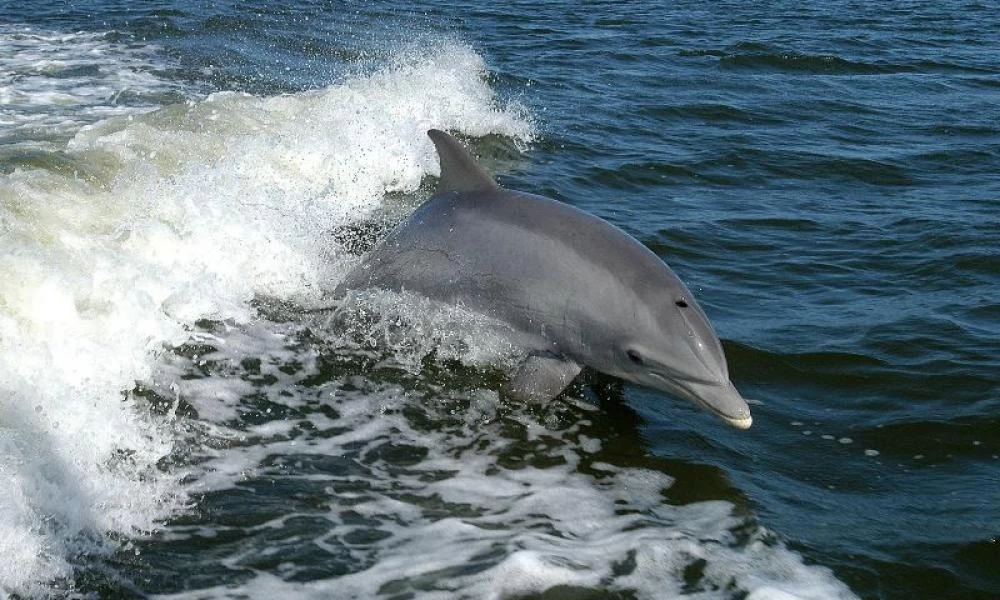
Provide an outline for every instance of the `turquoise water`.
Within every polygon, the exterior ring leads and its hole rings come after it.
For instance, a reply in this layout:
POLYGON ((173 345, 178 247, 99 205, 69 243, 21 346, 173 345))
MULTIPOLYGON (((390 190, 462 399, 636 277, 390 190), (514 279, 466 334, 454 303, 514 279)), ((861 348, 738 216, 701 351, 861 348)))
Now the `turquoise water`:
POLYGON ((1000 595, 1000 375, 1000 13, 989 3, 629 3, 466 5, 447 3, 148 4, 0 2, 0 421, 0 473, 9 486, 0 507, 0 597, 85 596, 487 598, 994 598, 1000 595), (328 293, 372 243, 431 193, 437 166, 424 131, 432 126, 458 132, 505 186, 561 199, 616 223, 662 256, 694 291, 724 342, 734 383, 753 402, 754 428, 736 432, 687 403, 589 373, 564 399, 545 407, 522 407, 496 394, 517 351, 482 319, 408 297, 369 298, 359 305, 331 311, 328 293))

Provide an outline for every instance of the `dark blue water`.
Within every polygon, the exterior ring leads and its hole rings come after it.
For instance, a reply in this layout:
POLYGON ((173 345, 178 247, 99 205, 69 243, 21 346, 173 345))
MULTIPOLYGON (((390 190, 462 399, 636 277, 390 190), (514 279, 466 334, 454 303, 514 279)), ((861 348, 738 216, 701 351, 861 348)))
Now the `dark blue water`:
MULTIPOLYGON (((316 318, 312 303, 278 285, 252 287, 248 314, 165 310, 187 333, 168 337, 152 371, 136 373, 129 408, 169 426, 169 448, 148 468, 177 483, 183 506, 151 513, 149 524, 80 528, 83 544, 60 541, 46 551, 66 559, 57 585, 100 597, 138 597, 144 594, 360 597, 720 597, 724 598, 849 597, 838 581, 862 598, 995 598, 1000 596, 1000 57, 1000 11, 990 2, 511 3, 500 6, 451 3, 126 3, 0 4, 5 44, 24 31, 95 34, 107 59, 150 78, 139 85, 108 75, 107 87, 128 88, 111 103, 100 89, 84 102, 31 103, 14 94, 37 74, 11 57, 1 97, 0 166, 7 257, 26 255, 23 239, 57 239, 60 225, 23 207, 49 202, 17 178, 34 169, 61 177, 53 185, 74 196, 60 219, 99 196, 70 184, 70 178, 144 200, 127 218, 134 221, 168 199, 195 197, 204 221, 229 233, 242 213, 259 225, 300 207, 254 213, 286 179, 316 177, 316 194, 356 193, 331 159, 361 136, 374 147, 390 146, 350 116, 422 88, 387 82, 310 105, 313 90, 351 89, 388 65, 434 60, 444 71, 468 69, 455 53, 482 57, 497 105, 457 109, 452 123, 414 112, 413 139, 430 125, 458 130, 505 186, 562 199, 619 225, 663 257, 693 290, 723 339, 734 384, 754 403, 752 430, 733 431, 685 403, 639 387, 590 398, 597 411, 571 404, 542 413, 501 405, 481 421, 461 417, 481 409, 477 390, 499 389, 503 374, 434 348, 449 337, 420 330, 417 341, 360 333, 316 318), (659 501, 645 504, 620 481, 622 513, 645 515, 648 522, 618 526, 611 511, 592 518, 617 532, 605 539, 565 528, 575 495, 534 510, 481 498, 500 472, 543 473, 524 489, 604 490, 607 463, 631 477, 670 477, 659 501), (456 516, 512 535, 462 559, 462 536, 432 528, 456 516), (261 99, 306 99, 301 112, 228 96, 218 101, 226 132, 205 129, 219 91, 244 92, 261 99), (393 422, 355 440, 340 440, 369 400, 393 422), (531 531, 550 531, 559 561, 538 561, 531 531), (260 159, 257 145, 310 167, 288 172, 260 159), (421 486, 451 478, 471 481, 468 498, 421 486), (643 562, 644 537, 618 542, 629 531, 649 532, 662 562, 643 562), (215 203, 216 188, 240 187, 246 205, 215 203), (80 126, 102 126, 100 152, 80 141, 80 126), (268 129, 278 122, 337 139, 319 148, 297 129, 268 129), (157 110, 136 125, 105 125, 117 115, 157 110), (415 368, 384 366, 402 348, 417 355, 415 368), (152 155, 118 156, 144 143, 164 160, 149 174, 152 155), (572 540, 607 546, 607 566, 572 540), (684 520, 719 522, 720 529, 689 533, 684 520), (213 417, 208 388, 232 411, 213 417), (525 548, 533 553, 520 571, 507 560, 525 548), (31 238, 19 219, 53 228, 31 238), (446 457, 483 467, 469 476, 446 457), (392 512, 388 498, 422 514, 392 512), (215 482, 231 468, 245 478, 215 482), (182 131, 209 132, 191 142, 182 131), (491 109, 505 120, 490 126, 491 109)), ((427 196, 432 180, 422 186, 379 184, 377 218, 391 225, 427 196)), ((49 335, 30 328, 14 293, 0 304, 8 338, 49 335)), ((31 403, 31 392, 9 373, 28 373, 6 357, 7 402, 31 403)), ((328 229, 308 246, 335 263, 345 255, 328 229)), ((24 597, 57 589, 7 578, 0 594, 24 597)), ((264 238, 239 234, 240 256, 278 253, 264 238)), ((25 504, 41 523, 70 519, 25 492, 25 504)), ((377 237, 382 228, 324 214, 377 237)), ((191 248, 198 226, 172 224, 191 248)), ((201 288, 178 275, 174 288, 196 296, 201 288)), ((365 169, 386 171, 397 160, 391 152, 365 169)), ((78 67, 87 79, 105 71, 97 63, 78 67)), ((213 282, 239 279, 219 266, 213 282)), ((105 294, 114 305, 132 283, 105 294)), ((294 249, 298 224, 284 240, 294 249)), ((55 70, 53 80, 81 75, 55 70)))

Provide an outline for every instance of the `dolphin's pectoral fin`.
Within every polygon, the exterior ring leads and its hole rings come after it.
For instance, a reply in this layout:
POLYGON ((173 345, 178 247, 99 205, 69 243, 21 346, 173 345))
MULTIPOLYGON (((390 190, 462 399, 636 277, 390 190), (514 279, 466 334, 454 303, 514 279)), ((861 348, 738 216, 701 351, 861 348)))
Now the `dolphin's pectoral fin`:
POLYGON ((507 389, 510 394, 518 399, 533 402, 542 402, 552 399, 565 389, 579 373, 581 369, 580 365, 570 360, 548 356, 531 355, 521 365, 507 389))

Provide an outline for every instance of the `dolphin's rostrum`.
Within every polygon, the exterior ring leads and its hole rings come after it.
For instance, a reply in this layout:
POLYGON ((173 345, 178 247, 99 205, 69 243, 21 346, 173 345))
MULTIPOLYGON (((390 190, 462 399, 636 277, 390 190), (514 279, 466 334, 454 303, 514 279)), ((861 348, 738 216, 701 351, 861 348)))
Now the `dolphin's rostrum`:
POLYGON ((414 292, 443 303, 456 304, 499 319, 513 327, 528 356, 513 377, 509 390, 516 397, 543 402, 558 395, 584 366, 696 402, 738 428, 749 428, 752 422, 748 406, 730 382, 725 356, 712 326, 686 286, 660 258, 625 232, 594 216, 556 200, 499 187, 458 141, 443 131, 431 130, 429 134, 440 157, 441 174, 437 192, 362 260, 337 290, 378 288, 414 292))

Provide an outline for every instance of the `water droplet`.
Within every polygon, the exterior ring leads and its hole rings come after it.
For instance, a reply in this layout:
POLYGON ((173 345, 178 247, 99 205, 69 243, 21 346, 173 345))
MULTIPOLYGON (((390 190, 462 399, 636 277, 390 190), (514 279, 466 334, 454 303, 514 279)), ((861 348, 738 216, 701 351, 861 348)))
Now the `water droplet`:
POLYGON ((865 455, 871 457, 879 456, 880 452, 876 450, 872 449, 865 449, 864 452, 865 455))
POLYGON ((838 440, 839 443, 844 444, 849 444, 853 443, 853 439, 848 437, 843 437, 838 440))

